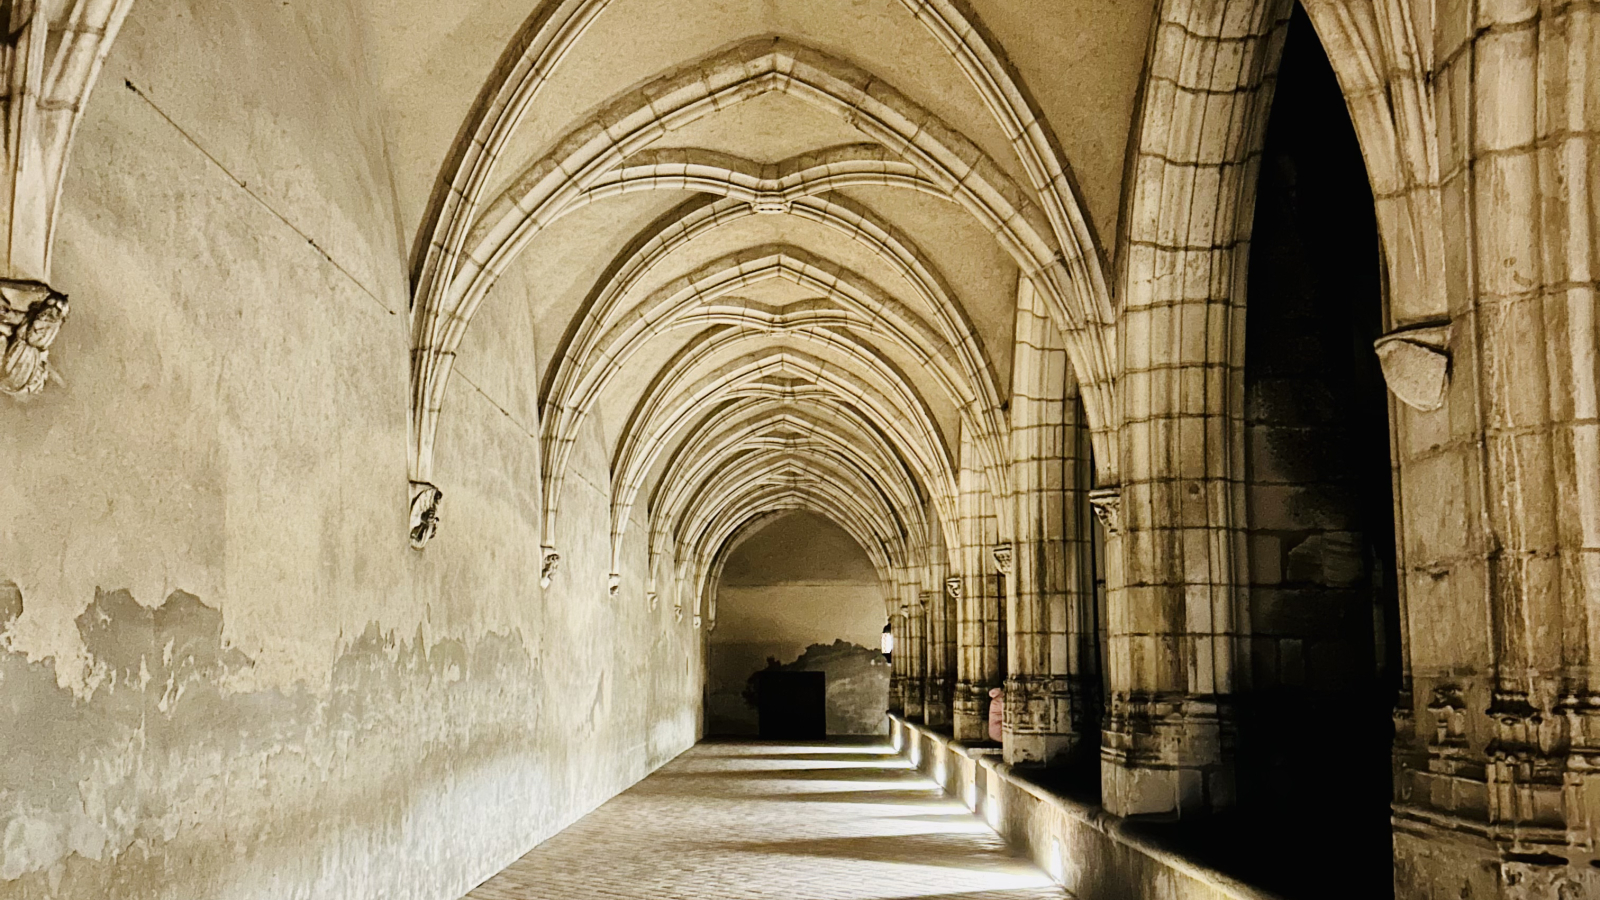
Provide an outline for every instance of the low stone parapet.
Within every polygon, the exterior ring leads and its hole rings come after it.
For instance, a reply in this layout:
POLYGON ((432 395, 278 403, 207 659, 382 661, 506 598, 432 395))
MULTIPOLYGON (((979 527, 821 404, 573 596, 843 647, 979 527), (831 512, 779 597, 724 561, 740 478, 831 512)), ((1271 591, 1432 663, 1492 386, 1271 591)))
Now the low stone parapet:
POLYGON ((896 752, 979 815, 1014 847, 1044 869, 1077 900, 1127 900, 1131 898, 1160 898, 1164 900, 1282 900, 1276 895, 1241 882, 1129 831, 1127 820, 1107 813, 1100 807, 1063 797, 1020 777, 1003 760, 998 748, 969 745, 892 715, 891 735, 896 752))

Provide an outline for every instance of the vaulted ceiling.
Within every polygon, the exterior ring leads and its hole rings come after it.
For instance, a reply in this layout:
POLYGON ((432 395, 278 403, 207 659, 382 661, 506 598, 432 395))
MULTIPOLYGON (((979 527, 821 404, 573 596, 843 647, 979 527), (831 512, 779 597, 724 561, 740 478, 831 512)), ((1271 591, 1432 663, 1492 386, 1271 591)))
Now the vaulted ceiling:
MULTIPOLYGON (((597 429, 611 462, 614 537, 619 544, 635 511, 648 511, 653 551, 719 547, 760 518, 790 507, 823 512, 854 535, 882 567, 909 566, 953 519, 957 472, 965 466, 1002 481, 1018 290, 1035 288, 1065 334, 1109 321, 1108 252, 1117 223, 1129 129, 1148 37, 1150 0, 659 0, 550 0, 530 14, 526 2, 367 0, 368 26, 403 234, 414 243, 414 475, 428 481, 444 384, 480 303, 531 303, 536 353, 525 374, 538 384, 548 545, 557 541, 562 486, 576 441, 597 429)), ((1093 370, 1106 348, 1068 342, 1077 368, 1093 370)))

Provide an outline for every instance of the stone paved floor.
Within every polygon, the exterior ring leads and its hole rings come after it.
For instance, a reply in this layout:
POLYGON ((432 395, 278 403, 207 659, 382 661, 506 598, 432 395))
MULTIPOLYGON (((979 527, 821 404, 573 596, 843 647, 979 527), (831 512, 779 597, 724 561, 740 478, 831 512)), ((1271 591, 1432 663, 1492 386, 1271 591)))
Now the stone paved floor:
POLYGON ((977 818, 891 754, 886 744, 811 744, 708 743, 700 745, 538 847, 468 895, 468 900, 721 900, 752 898, 807 900, 1057 900, 1066 896, 1040 869, 1008 853, 1002 841, 977 818))

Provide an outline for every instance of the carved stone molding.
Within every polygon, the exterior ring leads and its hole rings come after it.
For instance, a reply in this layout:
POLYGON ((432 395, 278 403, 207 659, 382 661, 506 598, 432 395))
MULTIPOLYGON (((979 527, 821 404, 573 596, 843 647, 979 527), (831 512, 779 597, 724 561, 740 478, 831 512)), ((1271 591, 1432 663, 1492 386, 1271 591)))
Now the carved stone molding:
POLYGON ((1418 411, 1433 411, 1443 407, 1449 382, 1451 359, 1449 345, 1452 331, 1451 324, 1415 325, 1397 330, 1378 339, 1374 345, 1388 389, 1400 400, 1418 411))
POLYGON ((39 393, 53 374, 48 362, 49 351, 67 317, 69 305, 67 296, 38 281, 0 279, 0 359, 0 392, 19 397, 39 393))
POLYGON ((961 599, 963 590, 963 580, 958 576, 946 578, 945 585, 945 590, 946 594, 950 599, 958 601, 961 599))
POLYGON ((540 582, 542 588, 549 588, 560 566, 561 558, 560 554, 552 547, 543 547, 543 553, 540 582))
POLYGON ((442 491, 430 483, 414 481, 410 483, 411 495, 409 529, 409 537, 411 548, 422 550, 437 533, 439 522, 439 508, 443 496, 442 491))
POLYGON ((1089 493, 1089 501, 1096 516, 1101 522, 1109 535, 1119 535, 1122 529, 1122 516, 1121 512, 1122 492, 1120 485, 1092 489, 1089 493))
POLYGON ((1009 543, 997 545, 992 549, 992 553, 997 572, 1007 575, 1011 574, 1013 555, 1013 545, 1009 543))
POLYGON ((1494 690, 1487 712, 1493 724, 1490 748, 1491 754, 1526 754, 1531 752, 1543 756, 1542 750, 1558 743, 1567 743, 1558 739, 1559 725, 1565 725, 1561 718, 1547 715, 1544 710, 1530 702, 1528 694, 1521 692, 1494 690))
POLYGON ((780 191, 773 191, 760 193, 751 203, 753 209, 760 215, 788 214, 792 212, 793 205, 790 199, 780 191))
POLYGON ((1431 701, 1426 708, 1434 717, 1435 732, 1433 742, 1434 746, 1464 746, 1467 741, 1467 705, 1462 687, 1455 684, 1443 684, 1433 688, 1431 701))

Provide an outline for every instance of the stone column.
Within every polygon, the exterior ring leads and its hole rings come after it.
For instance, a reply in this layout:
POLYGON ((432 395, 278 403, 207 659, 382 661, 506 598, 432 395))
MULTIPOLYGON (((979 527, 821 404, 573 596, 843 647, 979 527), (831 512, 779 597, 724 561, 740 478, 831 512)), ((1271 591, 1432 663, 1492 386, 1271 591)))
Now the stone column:
MULTIPOLYGON (((1005 752, 1008 763, 1046 763, 1062 761, 1086 740, 1093 746, 1098 743, 1098 696, 1090 696, 1091 687, 1084 668, 1093 657, 1082 652, 1096 640, 1092 627, 1093 585, 1088 557, 1087 522, 1079 522, 1080 493, 1070 479, 1079 474, 1070 450, 1053 446, 1054 454, 1017 465, 1017 540, 1008 580, 1013 584, 1008 633, 1010 646, 1005 711, 1005 752)), ((1052 430, 1058 435, 1069 430, 1063 427, 1052 430)))
POLYGON ((960 740, 983 740, 986 726, 987 698, 978 692, 981 663, 981 627, 970 596, 972 578, 957 576, 946 583, 954 600, 957 613, 958 664, 952 706, 954 736, 960 740))
MULTIPOLYGON (((960 501, 963 575, 958 604, 958 669, 954 703, 954 735, 958 740, 977 741, 987 740, 988 690, 1000 685, 1000 601, 994 589, 991 535, 995 532, 992 504, 980 471, 964 463, 962 468, 960 501)), ((975 454, 970 442, 963 441, 963 460, 971 460, 975 454)))
MULTIPOLYGON (((1105 536, 1107 562, 1110 704, 1102 737, 1102 793, 1106 808, 1117 815, 1191 813, 1227 807, 1233 803, 1231 686, 1216 684, 1217 669, 1232 662, 1214 659, 1216 653, 1233 653, 1228 635, 1208 633, 1211 628, 1193 629, 1184 613, 1196 605, 1185 600, 1191 591, 1201 595, 1204 607, 1212 607, 1224 584, 1185 585, 1184 574, 1164 565, 1166 544, 1186 539, 1183 532, 1133 525, 1124 519, 1124 488, 1112 487, 1091 491, 1091 501, 1105 536)), ((1194 528, 1192 538, 1209 539, 1204 528, 1194 528)), ((1142 491, 1160 490, 1159 485, 1144 485, 1142 491)), ((1148 504, 1135 504, 1133 510, 1148 509, 1148 504)))
POLYGON ((1004 744, 1008 763, 1057 762, 1078 744, 1084 733, 1098 740, 1098 717, 1076 708, 1073 679, 1084 659, 1073 642, 1080 637, 1084 601, 1092 602, 1092 582, 1083 590, 1088 571, 1077 515, 1082 495, 1077 495, 1079 427, 1077 393, 1062 334, 1026 281, 1018 291, 1011 419, 1014 561, 1009 568, 1008 647, 1004 744))
POLYGON ((922 721, 925 717, 924 701, 927 675, 927 650, 925 636, 926 607, 927 599, 932 592, 921 592, 916 595, 916 601, 902 608, 902 616, 905 622, 903 647, 897 639, 896 656, 903 656, 905 661, 904 700, 904 713, 907 718, 916 721, 922 721))
MULTIPOLYGON (((1445 266, 1437 280, 1418 280, 1391 262, 1393 334, 1384 372, 1395 395, 1397 480, 1409 688, 1397 713, 1395 821, 1396 893, 1406 900, 1447 896, 1518 898, 1600 896, 1600 673, 1600 357, 1597 353, 1600 159, 1600 17, 1592 5, 1487 0, 1470 6, 1441 8, 1419 60, 1427 137, 1437 144, 1437 217, 1424 223, 1443 236, 1445 266)), ((1389 198, 1375 180, 1380 206, 1408 198, 1401 190, 1389 198)), ((1351 99, 1375 104, 1396 93, 1391 85, 1385 94, 1351 99)))
POLYGON ((1142 210, 1127 221, 1121 319, 1120 423, 1116 461, 1098 455, 1096 507, 1105 525, 1109 647, 1106 671, 1110 705, 1102 740, 1103 801, 1112 813, 1191 814, 1232 806, 1233 696, 1249 622, 1245 584, 1243 445, 1236 435, 1243 417, 1243 296, 1260 141, 1270 107, 1274 74, 1292 2, 1170 0, 1161 4, 1153 32, 1135 159, 1130 162, 1129 208, 1142 210))
POLYGON ((945 578, 941 589, 933 593, 933 601, 928 610, 929 635, 927 687, 925 693, 925 723, 933 728, 948 729, 953 727, 953 703, 956 650, 955 643, 957 616, 962 580, 958 577, 945 578))
POLYGON ((890 633, 893 639, 893 649, 890 655, 891 677, 889 696, 889 712, 903 715, 906 713, 906 697, 908 693, 908 666, 904 649, 907 643, 907 617, 903 611, 897 610, 889 618, 890 633))

